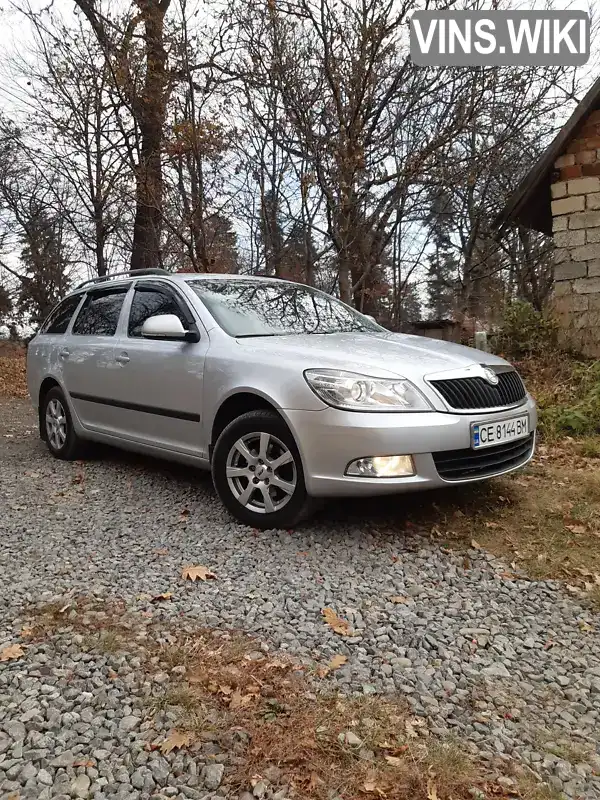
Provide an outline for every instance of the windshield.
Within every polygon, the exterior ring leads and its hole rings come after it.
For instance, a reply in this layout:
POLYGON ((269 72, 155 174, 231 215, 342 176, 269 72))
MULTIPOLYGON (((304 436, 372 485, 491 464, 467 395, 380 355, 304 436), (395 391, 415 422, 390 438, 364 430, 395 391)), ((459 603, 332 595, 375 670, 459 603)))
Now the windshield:
POLYGON ((202 300, 219 325, 229 334, 236 337, 267 336, 299 334, 327 334, 347 332, 378 332, 383 330, 378 324, 330 296, 302 285, 276 281, 214 280, 199 279, 189 281, 190 286, 202 300))

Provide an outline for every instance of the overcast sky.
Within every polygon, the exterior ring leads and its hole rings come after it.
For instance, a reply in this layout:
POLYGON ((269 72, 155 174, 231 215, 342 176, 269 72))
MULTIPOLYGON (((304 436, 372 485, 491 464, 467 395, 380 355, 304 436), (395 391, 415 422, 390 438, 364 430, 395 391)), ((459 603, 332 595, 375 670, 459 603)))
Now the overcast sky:
MULTIPOLYGON (((51 4, 54 11, 58 11, 65 21, 74 16, 74 0, 8 0, 8 4, 0 6, 0 108, 10 115, 11 111, 15 112, 20 93, 15 76, 11 74, 10 66, 11 54, 15 52, 24 53, 31 35, 28 22, 17 9, 28 3, 34 10, 46 8, 51 4)), ((592 16, 600 21, 600 0, 550 0, 549 4, 556 9, 592 11, 592 16)), ((589 75, 588 86, 600 75, 600 51, 598 34, 593 34, 590 62, 581 70, 589 75)), ((524 2, 516 2, 511 6, 517 9, 544 9, 548 4, 545 0, 524 0, 524 2)), ((188 7, 191 17, 195 5, 202 6, 204 0, 190 0, 188 7)), ((566 108, 565 115, 570 110, 566 108)))

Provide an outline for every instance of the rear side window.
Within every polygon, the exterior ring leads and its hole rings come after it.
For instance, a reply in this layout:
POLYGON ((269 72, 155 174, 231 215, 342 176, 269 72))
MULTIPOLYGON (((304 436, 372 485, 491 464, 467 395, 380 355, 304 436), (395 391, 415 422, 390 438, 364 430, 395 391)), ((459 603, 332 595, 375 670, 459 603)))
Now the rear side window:
POLYGON ((179 318, 184 328, 188 328, 188 321, 182 308, 172 294, 159 288, 141 286, 135 290, 129 317, 128 332, 128 337, 141 337, 142 326, 149 317, 161 314, 173 314, 179 318))
POLYGON ((64 299, 51 313, 40 331, 43 334, 64 334, 68 327, 70 321, 81 299, 81 295, 76 295, 64 299))
POLYGON ((89 293, 78 314, 72 329, 73 334, 80 335, 111 336, 115 335, 120 314, 126 293, 126 289, 109 291, 95 292, 89 293))

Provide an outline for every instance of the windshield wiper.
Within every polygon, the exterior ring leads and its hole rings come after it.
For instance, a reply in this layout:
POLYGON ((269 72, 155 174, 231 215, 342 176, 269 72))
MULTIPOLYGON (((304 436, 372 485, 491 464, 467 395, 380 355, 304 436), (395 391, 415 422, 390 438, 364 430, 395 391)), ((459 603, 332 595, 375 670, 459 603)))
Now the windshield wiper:
POLYGON ((239 334, 234 338, 250 338, 269 337, 289 335, 284 333, 253 333, 251 334, 239 334))

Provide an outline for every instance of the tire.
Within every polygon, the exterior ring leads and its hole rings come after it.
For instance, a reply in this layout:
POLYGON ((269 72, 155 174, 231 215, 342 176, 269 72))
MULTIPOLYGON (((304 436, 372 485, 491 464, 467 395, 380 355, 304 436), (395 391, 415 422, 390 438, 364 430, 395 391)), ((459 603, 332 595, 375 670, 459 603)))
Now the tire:
POLYGON ((52 387, 43 397, 40 417, 43 428, 43 437, 50 452, 54 457, 64 460, 74 460, 80 457, 83 451, 83 441, 77 434, 74 428, 68 405, 63 392, 59 387, 52 387))
POLYGON ((258 410, 246 413, 235 419, 222 431, 215 445, 212 461, 212 475, 217 494, 230 513, 238 520, 247 525, 260 529, 291 528, 310 514, 314 506, 312 499, 307 495, 301 459, 293 437, 284 421, 274 411, 258 410), (276 462, 280 462, 279 466, 271 466, 276 462))

